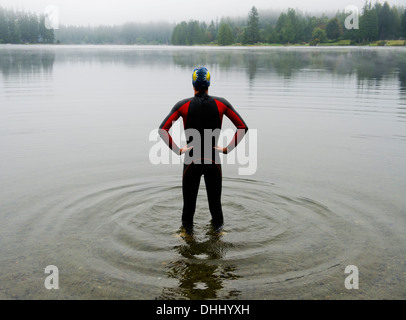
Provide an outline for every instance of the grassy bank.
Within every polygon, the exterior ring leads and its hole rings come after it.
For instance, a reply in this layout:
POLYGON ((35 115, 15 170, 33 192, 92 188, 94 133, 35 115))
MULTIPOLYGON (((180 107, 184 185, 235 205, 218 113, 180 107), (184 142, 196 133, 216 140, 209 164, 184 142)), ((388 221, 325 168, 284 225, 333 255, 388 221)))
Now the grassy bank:
MULTIPOLYGON (((318 46, 406 46, 406 40, 383 40, 366 43, 351 43, 351 40, 339 40, 332 42, 334 41, 323 43, 319 43, 318 46)), ((296 44, 280 44, 276 43, 272 44, 266 43, 259 43, 252 45, 245 45, 238 43, 231 45, 234 46, 277 46, 275 47, 284 46, 309 46, 311 45, 308 43, 296 44)))

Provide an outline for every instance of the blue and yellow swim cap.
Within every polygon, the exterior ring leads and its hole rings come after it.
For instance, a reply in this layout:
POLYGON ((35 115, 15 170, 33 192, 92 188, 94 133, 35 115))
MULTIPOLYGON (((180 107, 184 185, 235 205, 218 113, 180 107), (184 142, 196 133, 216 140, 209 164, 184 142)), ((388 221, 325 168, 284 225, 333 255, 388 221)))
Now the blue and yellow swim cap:
POLYGON ((192 82, 193 86, 197 89, 207 89, 210 85, 210 79, 211 77, 209 71, 204 67, 199 67, 194 69, 192 76, 192 82))

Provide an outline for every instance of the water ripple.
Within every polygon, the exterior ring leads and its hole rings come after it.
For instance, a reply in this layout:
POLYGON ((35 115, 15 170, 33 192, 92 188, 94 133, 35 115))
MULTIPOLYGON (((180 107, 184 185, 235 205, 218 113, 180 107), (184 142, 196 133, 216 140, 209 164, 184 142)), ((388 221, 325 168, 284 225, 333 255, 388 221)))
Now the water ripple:
POLYGON ((138 295, 170 299, 187 298, 235 298, 240 296, 242 288, 257 287, 298 282, 340 268, 345 260, 359 253, 355 248, 348 249, 348 242, 354 234, 354 226, 323 204, 309 198, 292 196, 270 183, 262 181, 237 178, 224 178, 222 199, 225 218, 224 234, 218 235, 211 230, 206 196, 202 186, 198 199, 195 220, 195 234, 192 238, 183 237, 180 231, 180 215, 182 203, 181 187, 179 177, 162 177, 157 179, 137 180, 127 183, 119 182, 87 189, 87 193, 48 206, 42 214, 48 228, 47 235, 62 247, 69 247, 71 260, 59 262, 74 267, 80 266, 92 275, 90 279, 110 283, 109 296, 113 296, 124 287, 132 294, 136 285, 138 295))

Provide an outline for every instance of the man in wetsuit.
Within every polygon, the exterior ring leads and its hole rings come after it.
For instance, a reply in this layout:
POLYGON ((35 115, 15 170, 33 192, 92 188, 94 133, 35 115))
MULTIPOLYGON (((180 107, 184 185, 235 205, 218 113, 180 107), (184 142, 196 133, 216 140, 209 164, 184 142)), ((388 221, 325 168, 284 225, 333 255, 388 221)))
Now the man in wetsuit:
POLYGON ((182 225, 188 235, 193 232, 193 220, 201 177, 203 174, 205 183, 210 211, 214 230, 221 231, 223 224, 223 215, 221 202, 222 180, 222 172, 219 153, 226 154, 235 148, 249 129, 242 118, 228 101, 223 98, 208 95, 208 89, 210 85, 210 74, 204 66, 194 69, 192 76, 192 82, 194 90, 194 97, 181 100, 175 105, 160 126, 159 134, 165 142, 175 153, 180 155, 185 153, 182 184, 183 202, 182 225), (227 116, 237 128, 235 134, 227 147, 218 147, 217 144, 222 124, 223 115, 227 116), (187 142, 185 147, 179 148, 173 140, 169 132, 172 125, 180 117, 182 116, 187 142))

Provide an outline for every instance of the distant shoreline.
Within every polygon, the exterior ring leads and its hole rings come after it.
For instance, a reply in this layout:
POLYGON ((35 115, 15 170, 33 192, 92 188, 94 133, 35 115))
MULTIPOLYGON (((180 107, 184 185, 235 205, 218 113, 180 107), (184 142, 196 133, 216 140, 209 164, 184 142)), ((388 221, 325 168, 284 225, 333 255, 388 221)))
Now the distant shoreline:
MULTIPOLYGON (((316 45, 310 45, 309 43, 295 44, 284 44, 274 43, 276 44, 260 43, 251 45, 245 44, 238 44, 240 43, 230 45, 227 47, 234 47, 232 46, 240 47, 238 46, 245 47, 270 47, 318 47, 316 46, 323 47, 328 47, 328 46, 332 47, 349 46, 353 47, 372 46, 394 46, 401 47, 406 46, 406 40, 381 40, 362 44, 360 43, 355 44, 351 44, 350 40, 343 40, 335 42, 320 43, 316 45)), ((209 46, 217 46, 222 47, 217 44, 213 44, 209 46)))
MULTIPOLYGON (((342 40, 337 42, 325 43, 320 43, 316 45, 310 45, 309 43, 295 44, 281 44, 277 43, 273 44, 264 43, 250 44, 243 44, 237 43, 229 45, 220 45, 215 43, 190 45, 187 47, 217 47, 222 48, 245 47, 247 48, 252 47, 406 47, 406 40, 381 40, 368 43, 361 44, 359 43, 355 44, 351 44, 349 40, 342 40)), ((70 46, 84 46, 88 45, 93 46, 148 46, 179 47, 183 47, 182 45, 162 44, 122 44, 106 43, 102 44, 90 43, 0 43, 2 47, 10 45, 33 46, 39 46, 43 45, 52 46, 70 46)))

